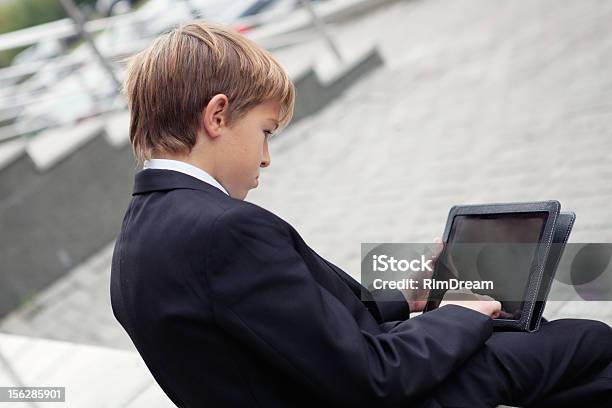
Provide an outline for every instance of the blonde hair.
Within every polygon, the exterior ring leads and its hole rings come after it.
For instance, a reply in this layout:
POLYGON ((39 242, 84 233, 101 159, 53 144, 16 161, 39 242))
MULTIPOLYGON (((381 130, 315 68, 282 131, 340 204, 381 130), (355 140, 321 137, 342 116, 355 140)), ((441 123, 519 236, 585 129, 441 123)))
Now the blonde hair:
POLYGON ((122 90, 127 100, 130 116, 130 140, 135 157, 139 163, 151 158, 151 154, 160 152, 189 153, 196 142, 197 134, 201 127, 200 115, 203 110, 214 95, 221 93, 228 97, 228 112, 225 118, 229 127, 257 105, 270 100, 278 100, 281 105, 278 131, 287 126, 293 115, 295 95, 295 87, 283 68, 267 50, 261 48, 241 34, 219 24, 200 21, 177 27, 160 36, 147 48, 125 60, 127 68, 122 90))

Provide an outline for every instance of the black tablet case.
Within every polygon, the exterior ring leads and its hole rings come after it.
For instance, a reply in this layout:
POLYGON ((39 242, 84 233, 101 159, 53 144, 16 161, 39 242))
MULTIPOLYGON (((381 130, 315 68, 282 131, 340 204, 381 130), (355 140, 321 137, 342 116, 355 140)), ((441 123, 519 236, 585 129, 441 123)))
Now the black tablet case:
POLYGON ((575 213, 571 212, 561 212, 557 218, 553 240, 553 244, 549 252, 546 263, 545 272, 539 290, 533 313, 528 326, 527 331, 537 331, 539 327, 546 302, 549 293, 552 285, 557 268, 561 259, 575 220, 575 213))
POLYGON ((498 211, 507 213, 518 212, 540 211, 544 209, 549 212, 550 222, 544 231, 544 241, 537 251, 534 270, 531 272, 520 320, 494 319, 494 326, 495 330, 536 331, 539 327, 547 296, 553 281, 555 273, 574 222, 575 214, 571 213, 560 213, 560 203, 556 201, 546 201, 544 202, 517 203, 457 206, 451 208, 444 236, 444 243, 448 240, 452 222, 458 211, 477 214, 498 211))

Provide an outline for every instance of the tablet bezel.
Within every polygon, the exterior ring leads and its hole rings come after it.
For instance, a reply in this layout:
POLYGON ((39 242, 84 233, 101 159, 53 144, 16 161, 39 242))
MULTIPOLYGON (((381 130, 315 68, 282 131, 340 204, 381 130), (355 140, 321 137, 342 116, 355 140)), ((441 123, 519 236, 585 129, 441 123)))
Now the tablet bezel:
MULTIPOLYGON (((457 205, 452 207, 449 212, 443 238, 445 251, 449 237, 456 216, 484 215, 497 215, 523 213, 547 213, 541 237, 536 249, 529 273, 529 283, 526 289, 521 312, 521 316, 518 320, 504 319, 493 319, 496 325, 522 326, 530 321, 534 310, 536 296, 540 287, 546 261, 553 239, 553 235, 561 204, 555 200, 548 201, 466 205, 457 205)), ((435 310, 437 301, 429 297, 424 312, 435 310)), ((436 278, 436 268, 432 277, 436 278)), ((442 253, 438 259, 444 258, 442 253)))

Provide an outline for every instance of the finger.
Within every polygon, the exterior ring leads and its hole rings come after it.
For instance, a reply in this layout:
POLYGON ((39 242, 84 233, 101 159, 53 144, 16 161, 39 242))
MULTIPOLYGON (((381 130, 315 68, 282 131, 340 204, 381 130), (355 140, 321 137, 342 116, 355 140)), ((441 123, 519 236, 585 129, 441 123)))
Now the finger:
POLYGON ((441 238, 439 237, 435 237, 433 241, 435 245, 433 251, 433 257, 436 258, 439 256, 442 251, 444 247, 444 244, 441 238))
POLYGON ((432 260, 436 260, 442 251, 444 246, 442 239, 438 237, 437 237, 433 239, 434 246, 430 248, 427 251, 426 257, 432 260))

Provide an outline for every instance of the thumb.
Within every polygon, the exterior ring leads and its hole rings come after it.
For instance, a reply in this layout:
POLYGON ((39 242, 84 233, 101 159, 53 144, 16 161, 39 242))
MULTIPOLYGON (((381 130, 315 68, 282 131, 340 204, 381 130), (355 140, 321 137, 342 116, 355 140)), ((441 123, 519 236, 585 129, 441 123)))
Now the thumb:
POLYGON ((444 244, 441 238, 436 236, 433 240, 434 246, 432 250, 431 257, 432 259, 436 259, 440 254, 443 250, 444 244))

